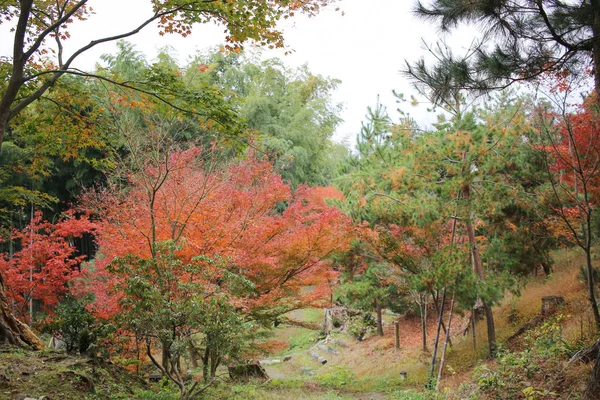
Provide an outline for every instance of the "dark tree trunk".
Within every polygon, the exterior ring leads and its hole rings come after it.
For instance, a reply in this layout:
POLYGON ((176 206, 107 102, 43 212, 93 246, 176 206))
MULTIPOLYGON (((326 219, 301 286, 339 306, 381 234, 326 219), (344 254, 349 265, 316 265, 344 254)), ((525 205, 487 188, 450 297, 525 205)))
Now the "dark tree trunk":
POLYGON ((600 0, 591 0, 592 7, 594 16, 594 21, 592 27, 593 34, 592 41, 592 47, 593 69, 595 88, 596 93, 598 97, 598 101, 600 101, 600 0))
POLYGON ((591 244, 586 249, 586 264, 588 283, 588 291, 589 299, 593 314, 597 332, 600 332, 600 315, 595 292, 595 283, 593 271, 593 267, 591 257, 591 244))
POLYGON ((552 269, 550 264, 546 262, 541 262, 542 267, 544 272, 547 277, 551 275, 552 269))
POLYGON ((210 381, 209 366, 209 361, 210 351, 208 345, 206 346, 202 361, 203 363, 203 378, 205 383, 207 383, 210 381))

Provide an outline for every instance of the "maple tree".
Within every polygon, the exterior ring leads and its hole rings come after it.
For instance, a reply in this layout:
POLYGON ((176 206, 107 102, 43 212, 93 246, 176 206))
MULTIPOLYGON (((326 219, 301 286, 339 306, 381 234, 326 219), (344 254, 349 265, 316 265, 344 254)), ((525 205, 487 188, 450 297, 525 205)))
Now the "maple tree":
MULTIPOLYGON (((84 205, 101 216, 98 240, 100 253, 107 256, 97 258, 82 282, 82 291, 93 291, 95 299, 92 308, 100 318, 113 318, 119 314, 138 314, 137 319, 126 318, 124 326, 140 335, 141 327, 131 327, 131 321, 143 320, 145 314, 153 321, 143 335, 148 341, 157 325, 171 325, 177 336, 146 342, 149 347, 158 344, 165 358, 159 364, 166 375, 179 382, 176 360, 182 352, 171 346, 184 342, 191 354, 198 354, 198 347, 204 347, 205 380, 212 375, 229 350, 235 351, 242 339, 226 332, 241 319, 266 323, 289 310, 320 302, 329 292, 334 275, 326 258, 345 247, 349 233, 348 220, 340 211, 326 204, 325 198, 340 198, 341 194, 332 188, 299 187, 293 192, 274 171, 270 163, 251 156, 246 160, 222 166, 213 159, 215 151, 194 147, 183 150, 179 144, 169 139, 169 132, 151 132, 129 143, 130 156, 121 178, 129 183, 124 191, 116 185, 84 196, 84 205), (206 322, 215 317, 215 309, 225 312, 229 306, 233 311, 222 315, 229 323, 212 327, 206 322), (171 307, 181 307, 181 319, 174 325, 171 307), (209 311, 209 298, 222 305, 209 311), (233 348, 217 343, 227 337, 233 348), (163 310, 164 318, 154 318, 157 309, 163 310), (133 300, 143 298, 154 305, 144 308, 149 303, 133 300), (142 278, 150 282, 139 287, 142 278), (315 286, 310 292, 303 290, 308 286, 315 286), (165 282, 167 274, 173 278, 165 282), (157 292, 148 291, 156 286, 157 292), (173 306, 163 306, 165 301, 173 306)), ((179 384, 183 394, 189 390, 179 384)))
MULTIPOLYGON (((597 330, 600 330, 600 317, 596 297, 596 285, 592 260, 592 249, 595 239, 594 225, 597 217, 595 212, 600 192, 600 180, 598 176, 600 165, 600 128, 598 121, 595 93, 580 104, 571 112, 563 109, 556 112, 540 109, 538 113, 537 125, 540 135, 539 149, 544 157, 547 172, 546 177, 549 187, 546 192, 541 193, 559 228, 554 233, 559 237, 563 237, 581 248, 586 255, 585 273, 588 286, 588 295, 597 330)), ((555 95, 564 98, 572 89, 565 76, 555 78, 556 88, 555 95)))
POLYGON ((4 253, 0 259, 0 272, 10 283, 6 290, 6 294, 10 300, 17 315, 22 318, 29 317, 29 323, 33 322, 32 307, 33 301, 39 301, 43 310, 50 313, 59 301, 69 290, 67 283, 77 276, 81 262, 86 258, 82 255, 78 255, 76 249, 72 244, 73 239, 94 232, 96 225, 84 217, 77 217, 72 212, 68 213, 58 222, 53 224, 42 219, 42 214, 38 211, 26 227, 21 230, 13 230, 9 239, 14 242, 21 249, 10 255, 4 253))
POLYGON ((157 170, 150 168, 144 174, 131 178, 134 186, 124 194, 104 190, 88 200, 88 205, 98 210, 103 219, 101 233, 98 238, 101 252, 115 256, 133 254, 144 258, 153 257, 153 243, 169 240, 177 244, 185 244, 178 253, 184 260, 201 254, 226 256, 256 287, 255 298, 248 301, 257 311, 271 307, 277 302, 282 311, 299 307, 319 298, 329 289, 323 276, 330 273, 324 258, 346 245, 340 239, 347 235, 346 218, 339 210, 326 205, 324 198, 341 196, 334 189, 300 187, 293 194, 267 161, 248 160, 222 171, 204 171, 193 161, 200 153, 202 149, 194 148, 170 156, 168 169, 157 170), (300 289, 312 283, 318 286, 309 293, 300 295, 300 289), (278 214, 277 207, 283 202, 289 202, 284 211, 278 214), (293 302, 286 306, 285 298, 293 302))

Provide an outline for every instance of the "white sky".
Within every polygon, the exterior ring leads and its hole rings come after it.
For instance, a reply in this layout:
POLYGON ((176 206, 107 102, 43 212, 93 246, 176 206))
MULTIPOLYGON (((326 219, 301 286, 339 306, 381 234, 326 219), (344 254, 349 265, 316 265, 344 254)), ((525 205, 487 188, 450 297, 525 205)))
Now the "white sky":
MULTIPOLYGON (((336 131, 335 140, 340 141, 346 136, 352 144, 366 112, 366 108, 375 104, 378 96, 394 118, 397 106, 391 92, 393 88, 407 96, 415 93, 410 84, 399 72, 404 66, 404 60, 416 60, 425 53, 422 40, 430 44, 434 43, 440 36, 435 27, 429 23, 416 19, 412 12, 415 3, 410 0, 340 0, 337 4, 326 9, 314 19, 299 15, 283 26, 287 45, 296 52, 285 57, 282 50, 265 52, 265 57, 281 57, 287 65, 292 67, 307 63, 313 73, 340 79, 342 83, 334 95, 334 101, 344 103, 343 122, 336 131), (336 6, 345 14, 335 11, 336 6)), ((75 25, 70 29, 71 39, 65 45, 66 54, 95 38, 107 36, 126 31, 151 15, 150 1, 144 0, 89 0, 95 14, 89 20, 75 25)), ((180 62, 185 62, 189 56, 201 50, 221 44, 223 40, 223 27, 212 25, 197 25, 190 37, 182 38, 176 35, 159 36, 155 26, 149 26, 139 34, 127 39, 151 60, 163 46, 171 46, 176 49, 180 62)), ((101 54, 115 51, 115 44, 102 44, 83 55, 73 66, 83 69, 93 69, 101 54)), ((453 46, 458 52, 469 45, 474 33, 472 29, 452 36, 453 46)), ((420 124, 425 124, 433 120, 424 106, 413 108, 405 106, 420 124)), ((5 26, 0 28, 0 55, 10 55, 10 33, 5 26)))

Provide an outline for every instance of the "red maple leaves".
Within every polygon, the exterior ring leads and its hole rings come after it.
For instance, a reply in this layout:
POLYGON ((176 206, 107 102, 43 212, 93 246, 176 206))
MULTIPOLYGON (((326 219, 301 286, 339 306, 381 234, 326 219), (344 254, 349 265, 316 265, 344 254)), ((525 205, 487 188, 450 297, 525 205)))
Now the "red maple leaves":
POLYGON ((13 307, 19 317, 26 317, 29 313, 28 309, 30 301, 39 301, 43 309, 49 312, 69 290, 67 283, 75 278, 79 273, 78 265, 84 260, 85 256, 77 255, 77 251, 73 244, 73 239, 95 231, 96 225, 85 217, 76 217, 73 212, 67 212, 60 221, 54 224, 43 220, 41 213, 36 213, 28 226, 21 230, 13 230, 9 238, 19 250, 12 255, 4 254, 0 259, 0 270, 6 281, 6 294, 13 303, 13 307))
POLYGON ((153 246, 158 242, 171 241, 180 248, 177 255, 184 262, 190 262, 197 256, 218 257, 226 261, 225 267, 250 281, 254 287, 252 295, 237 299, 237 305, 247 310, 269 307, 293 308, 322 299, 328 291, 334 274, 327 258, 333 253, 346 248, 349 242, 350 220, 337 209, 326 204, 326 198, 342 198, 341 194, 333 188, 310 188, 301 186, 293 192, 275 171, 271 164, 253 157, 233 164, 226 168, 214 168, 201 157, 202 149, 173 152, 163 163, 151 165, 129 176, 131 185, 126 192, 111 188, 99 193, 88 193, 84 200, 85 204, 100 214, 102 221, 98 234, 99 251, 107 257, 96 260, 93 271, 89 272, 89 289, 95 293, 97 301, 96 308, 105 318, 118 311, 119 294, 113 291, 117 281, 106 269, 114 259, 128 254, 143 258, 152 257, 153 246))

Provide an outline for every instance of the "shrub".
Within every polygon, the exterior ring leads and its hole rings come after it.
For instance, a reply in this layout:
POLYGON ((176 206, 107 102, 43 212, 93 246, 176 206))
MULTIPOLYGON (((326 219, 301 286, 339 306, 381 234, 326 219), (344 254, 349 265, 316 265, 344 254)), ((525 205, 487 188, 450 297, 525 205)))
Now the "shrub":
POLYGON ((481 365, 476 368, 473 376, 477 386, 470 398, 480 398, 482 394, 499 399, 533 399, 556 395, 552 391, 563 375, 563 362, 567 360, 569 349, 562 338, 562 332, 561 323, 564 318, 561 314, 549 320, 526 335, 524 339, 524 350, 513 352, 503 348, 499 349, 495 368, 491 368, 486 365, 481 365))
POLYGON ((44 327, 44 331, 49 332, 58 336, 65 342, 66 350, 69 353, 78 353, 83 354, 87 352, 93 352, 98 339, 106 336, 114 330, 114 326, 99 322, 85 307, 85 301, 80 301, 71 297, 66 297, 68 298, 55 309, 55 319, 44 327))
POLYGON ((355 338, 360 341, 362 341, 368 332, 376 327, 376 322, 372 315, 368 313, 362 313, 358 315, 353 317, 349 320, 348 329, 348 333, 355 338))

